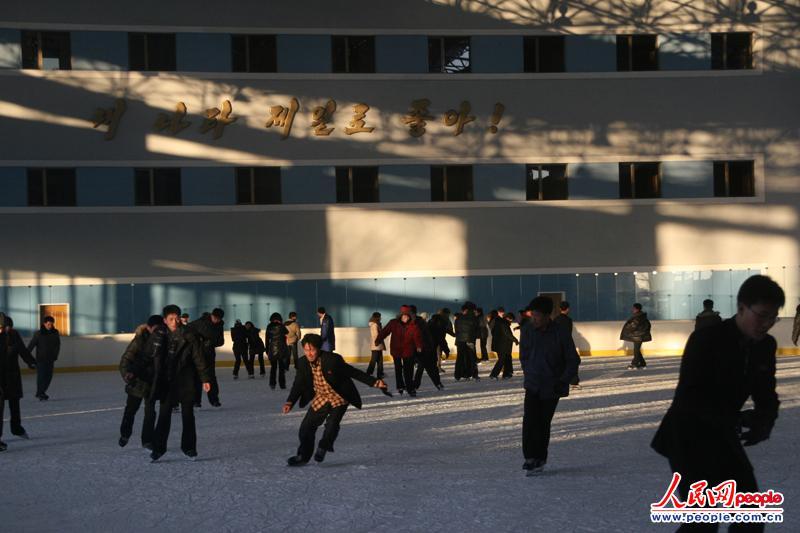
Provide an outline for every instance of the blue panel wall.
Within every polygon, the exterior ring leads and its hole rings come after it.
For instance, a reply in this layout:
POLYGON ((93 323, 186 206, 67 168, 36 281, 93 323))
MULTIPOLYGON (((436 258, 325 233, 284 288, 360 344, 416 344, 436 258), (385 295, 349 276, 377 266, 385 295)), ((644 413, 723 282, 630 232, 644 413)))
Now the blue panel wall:
POLYGON ((521 73, 523 69, 523 36, 472 36, 471 41, 470 59, 473 73, 521 73))
POLYGON ((713 162, 707 161, 670 161, 661 163, 662 177, 662 197, 667 198, 706 198, 713 197, 713 162))
POLYGON ((0 68, 19 69, 22 67, 21 45, 21 34, 19 30, 7 29, 0 29, 0 68))
POLYGON ((431 201, 430 176, 430 167, 422 165, 394 165, 379 167, 379 198, 381 202, 427 202, 431 201))
POLYGON ((494 165, 473 165, 474 197, 476 201, 496 201, 501 200, 524 201, 526 197, 525 165, 507 164, 498 164, 494 165))
POLYGON ((427 36, 375 36, 376 73, 424 73, 428 72, 427 41, 427 36))
POLYGON ((289 296, 286 302, 289 311, 293 310, 298 313, 298 317, 301 327, 315 329, 318 331, 308 331, 318 333, 320 325, 316 312, 318 307, 317 288, 317 282, 313 280, 299 280, 288 282, 288 292, 289 296))
POLYGON ((276 39, 277 57, 277 72, 301 73, 306 72, 328 73, 332 71, 332 60, 331 37, 324 35, 277 35, 276 39))
POLYGON ((134 173, 132 168, 116 167, 84 167, 76 169, 77 206, 131 206, 135 204, 134 185, 134 173))
POLYGON ((565 66, 567 72, 601 72, 616 71, 616 37, 612 35, 568 35, 565 39, 565 66))
POLYGON ((128 70, 128 34, 123 32, 72 31, 71 37, 72 69, 77 70, 128 70))
POLYGON ((232 68, 231 64, 232 60, 230 35, 218 33, 176 33, 176 66, 178 71, 217 72, 230 72, 232 68))
POLYGON ((659 69, 664 70, 707 70, 711 68, 711 39, 709 33, 669 34, 659 36, 659 69))
POLYGON ((569 191, 569 199, 611 199, 619 197, 619 167, 617 163, 578 163, 568 165, 569 191))
POLYGON ((281 176, 283 203, 292 204, 336 203, 336 192, 335 169, 331 167, 304 166, 282 168, 281 176))
POLYGON ((0 167, 0 207, 22 207, 27 205, 27 173, 25 168, 17 167, 0 167))
POLYGON ((236 200, 235 195, 235 170, 231 167, 212 167, 208 168, 196 167, 188 167, 181 170, 183 205, 234 205, 236 200))

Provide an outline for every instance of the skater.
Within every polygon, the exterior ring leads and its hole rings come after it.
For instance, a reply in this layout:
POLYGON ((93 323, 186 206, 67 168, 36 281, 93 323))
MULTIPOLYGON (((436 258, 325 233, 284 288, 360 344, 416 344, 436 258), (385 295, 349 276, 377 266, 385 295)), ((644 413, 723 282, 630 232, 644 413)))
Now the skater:
MULTIPOLYGON (((703 480, 711 487, 727 480, 735 480, 737 493, 751 493, 759 491, 753 469, 744 447, 752 446, 769 438, 778 414, 779 402, 776 392, 776 358, 777 342, 768 332, 778 319, 778 312, 785 302, 784 291, 768 276, 756 275, 747 279, 738 290, 736 315, 718 324, 693 332, 686 343, 681 363, 679 378, 672 403, 664 416, 651 444, 656 451, 668 459, 671 470, 680 474, 679 492, 686 501, 691 484, 703 480), (740 411, 748 398, 752 398, 754 409, 740 411)), ((763 523, 731 525, 731 531, 763 531, 763 523)), ((680 530, 717 531, 718 524, 699 524, 693 527, 684 524, 680 530)))
POLYGON ((192 328, 184 326, 180 323, 180 308, 175 305, 168 305, 163 309, 164 325, 154 329, 150 344, 151 356, 154 360, 154 380, 151 392, 151 399, 159 402, 159 411, 153 439, 153 449, 150 457, 154 463, 166 453, 173 408, 180 405, 182 421, 181 451, 192 460, 197 456, 197 441, 194 411, 195 381, 199 379, 205 392, 211 392, 211 377, 201 341, 192 328))
POLYGON ((480 363, 489 362, 489 357, 487 348, 487 344, 489 333, 488 318, 485 316, 482 308, 477 308, 475 312, 477 321, 481 353, 480 363))
POLYGON ((386 385, 382 380, 374 378, 346 363, 342 357, 338 354, 322 350, 322 337, 315 334, 307 334, 301 341, 306 356, 299 359, 297 371, 290 393, 282 409, 283 414, 288 414, 299 399, 301 407, 310 406, 301 424, 299 432, 300 444, 296 454, 288 459, 288 466, 301 466, 309 461, 313 453, 317 428, 324 423, 325 429, 314 456, 315 461, 322 462, 328 452, 334 452, 334 444, 339 432, 341 421, 350 404, 360 410, 362 404, 360 396, 352 380, 355 379, 371 387, 386 389, 386 385))
POLYGON ((266 373, 265 369, 264 354, 266 350, 264 342, 260 336, 260 329, 256 327, 251 321, 245 322, 245 329, 247 330, 248 348, 248 364, 247 368, 250 379, 254 379, 254 366, 256 357, 258 358, 260 369, 260 376, 264 377, 266 373))
POLYGON ((269 385, 271 389, 276 389, 276 374, 277 376, 277 382, 281 389, 286 389, 286 385, 285 372, 287 371, 289 363, 289 351, 287 345, 286 339, 289 332, 283 324, 282 316, 277 312, 270 315, 270 322, 266 328, 266 340, 268 357, 270 362, 270 370, 269 385))
POLYGON ((719 312, 713 310, 714 304, 713 300, 709 299, 703 300, 703 311, 696 316, 694 332, 706 327, 713 326, 721 323, 722 321, 719 312))
POLYGON ((377 378, 382 380, 384 376, 383 361, 383 353, 386 349, 384 342, 376 343, 376 340, 382 329, 381 318, 381 313, 375 311, 369 320, 368 326, 370 331, 371 353, 370 361, 366 372, 371 377, 377 366, 377 378))
POLYGON ((798 339, 800 339, 800 305, 798 305, 796 309, 796 314, 794 318, 792 336, 792 341, 795 346, 799 345, 798 344, 798 339))
POLYGON ((10 425, 12 434, 24 439, 30 438, 21 423, 20 400, 23 396, 23 392, 20 367, 18 358, 22 358, 30 369, 36 369, 36 362, 24 344, 20 335, 13 327, 13 321, 10 317, 0 313, 0 353, 0 452, 6 451, 7 445, 2 441, 3 429, 3 417, 5 410, 5 403, 8 403, 10 414, 10 425))
POLYGON ((443 390, 444 388, 440 378, 435 350, 434 342, 427 322, 424 317, 417 315, 417 307, 414 305, 410 305, 410 311, 411 319, 420 333, 420 338, 422 342, 422 349, 415 355, 416 361, 416 371, 414 377, 414 388, 415 392, 420 388, 423 372, 426 372, 437 390, 443 390))
MULTIPOLYGON (((215 373, 216 348, 224 345, 224 310, 215 307, 210 314, 205 314, 199 319, 189 323, 189 327, 202 344, 211 385, 211 390, 207 392, 209 403, 215 407, 222 407, 219 398, 219 385, 215 373)), ((199 380, 196 384, 195 405, 200 408, 202 393, 199 380)))
POLYGON ((448 359, 450 354, 450 350, 446 338, 447 334, 455 338, 455 334, 451 320, 450 321, 451 312, 449 308, 443 308, 432 316, 428 323, 435 345, 437 363, 440 373, 445 373, 442 365, 442 361, 448 359))
MULTIPOLYGON (((569 318, 570 309, 570 305, 568 301, 562 301, 559 306, 559 314, 553 319, 555 323, 564 329, 565 333, 572 337, 573 331, 573 322, 570 316, 569 318)), ((572 389, 581 389, 580 384, 579 373, 577 369, 574 377, 570 384, 572 389)), ((581 361, 580 355, 578 352, 578 365, 580 365, 581 361)))
POLYGON ((55 323, 55 319, 51 316, 46 316, 43 321, 40 329, 35 332, 27 347, 28 351, 32 353, 36 349, 37 377, 37 388, 36 397, 41 401, 49 400, 49 396, 46 394, 52 380, 55 362, 58 358, 60 350, 60 335, 58 330, 54 327, 55 323))
POLYGON ((297 367, 297 363, 299 355, 299 342, 302 336, 301 328, 297 320, 297 313, 293 311, 288 314, 288 320, 283 324, 289 332, 287 339, 287 343, 289 350, 292 364, 296 371, 297 367))
POLYGON ((154 376, 154 369, 153 350, 150 341, 152 333, 156 328, 165 326, 162 315, 152 315, 146 323, 136 327, 133 340, 129 343, 120 360, 119 371, 126 385, 125 389, 127 399, 120 428, 119 446, 123 447, 127 445, 131 436, 136 414, 144 399, 145 409, 141 435, 142 448, 152 450, 156 416, 155 409, 155 401, 151 399, 151 389, 154 376))
POLYGON ((498 359, 493 369, 490 374, 490 378, 497 379, 501 371, 503 379, 510 379, 513 375, 513 369, 512 350, 514 344, 519 344, 519 342, 514 336, 511 327, 514 317, 513 313, 504 313, 503 317, 498 316, 493 322, 492 335, 492 351, 496 352, 498 359))
POLYGON ((232 349, 235 359, 233 370, 233 379, 238 380, 239 372, 242 361, 245 361, 245 366, 247 369, 248 353, 248 346, 247 331, 240 320, 236 319, 234 326, 230 330, 232 345, 232 349))
POLYGON ((383 342, 385 338, 391 335, 390 348, 390 353, 394 361, 397 391, 402 395, 405 389, 411 397, 416 395, 414 387, 414 356, 416 352, 421 351, 422 347, 421 332, 411 320, 410 313, 410 306, 403 305, 397 318, 392 319, 381 331, 375 342, 383 342))
POLYGON ((455 323, 455 335, 457 354, 454 375, 456 382, 463 378, 468 380, 474 378, 477 382, 479 379, 477 365, 477 358, 475 350, 475 344, 479 334, 477 320, 475 314, 475 304, 466 301, 462 308, 461 314, 456 316, 455 323))
POLYGON ((186 326, 189 324, 190 320, 190 315, 187 313, 183 313, 181 316, 180 320, 182 325, 186 326))
POLYGON ((531 320, 524 327, 521 334, 520 349, 520 361, 524 375, 524 387, 525 391, 522 441, 525 461, 522 468, 533 474, 542 471, 547 461, 552 419, 560 397, 569 396, 570 384, 578 367, 577 352, 572 338, 550 319, 553 308, 553 301, 544 295, 533 299, 530 304, 531 320))
POLYGON ((651 324, 647 317, 647 313, 642 311, 642 305, 639 303, 634 303, 632 307, 632 316, 627 320, 622 329, 620 336, 620 340, 633 343, 633 349, 634 353, 633 358, 628 366, 628 370, 637 369, 643 369, 647 366, 641 350, 642 342, 648 342, 652 340, 651 331, 651 324))
POLYGON ((319 307, 317 312, 320 322, 320 335, 322 339, 323 350, 331 352, 335 351, 335 327, 333 319, 326 311, 324 307, 319 307))

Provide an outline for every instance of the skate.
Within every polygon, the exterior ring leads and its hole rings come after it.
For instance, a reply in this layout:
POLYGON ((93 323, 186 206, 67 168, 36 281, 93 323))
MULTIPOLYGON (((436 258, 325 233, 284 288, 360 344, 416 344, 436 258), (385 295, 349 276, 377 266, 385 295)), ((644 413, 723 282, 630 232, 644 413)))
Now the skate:
POLYGON ((151 463, 155 463, 166 453, 164 452, 159 452, 154 450, 150 455, 151 461, 151 463))
POLYGON ((184 455, 192 461, 195 461, 198 455, 198 452, 194 449, 190 449, 192 450, 185 450, 183 451, 184 455))
POLYGON ((129 440, 129 438, 125 437, 120 437, 118 443, 120 447, 125 447, 127 444, 129 440))
POLYGON ((5 442, 1 441, 0 442, 0 452, 3 452, 7 450, 7 445, 5 442))
POLYGON ((541 460, 534 459, 530 459, 525 461, 523 468, 526 472, 526 477, 532 477, 540 474, 543 472, 545 461, 541 460))
POLYGON ((314 456, 314 460, 317 462, 323 462, 325 458, 327 452, 328 451, 322 448, 318 448, 314 456))
POLYGON ((307 464, 308 460, 299 455, 291 456, 287 461, 287 465, 291 467, 303 466, 303 465, 307 464))

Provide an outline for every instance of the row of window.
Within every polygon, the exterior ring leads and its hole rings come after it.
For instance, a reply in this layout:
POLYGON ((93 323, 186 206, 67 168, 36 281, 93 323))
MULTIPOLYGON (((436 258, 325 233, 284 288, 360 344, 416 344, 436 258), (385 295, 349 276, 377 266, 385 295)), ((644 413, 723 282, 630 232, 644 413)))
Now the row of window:
MULTIPOLYGON (((62 168, 31 168, 27 170, 28 206, 76 206, 76 169, 62 168)), ((134 171, 135 206, 169 206, 182 204, 181 168, 139 168, 134 171)), ((282 204, 281 167, 236 167, 236 202, 241 205, 254 204, 282 204)), ((353 167, 336 167, 336 203, 376 203, 380 201, 379 193, 378 166, 357 166, 353 167)), ((526 168, 526 200, 532 201, 569 200, 568 164, 528 164, 526 168)), ((468 165, 432 166, 430 170, 431 202, 470 201, 474 200, 473 167, 468 165)), ((660 198, 662 177, 660 162, 619 162, 619 197, 626 199, 660 198)), ((755 197, 754 161, 718 161, 713 164, 714 197, 755 197)))
MULTIPOLYGON (((23 69, 66 70, 71 68, 70 32, 23 31, 21 37, 23 69)), ((128 33, 129 71, 176 71, 176 39, 174 33, 128 33)), ((277 48, 275 35, 231 35, 232 72, 277 72, 277 48)), ((375 38, 371 36, 331 36, 333 73, 375 73, 375 38)), ((469 36, 457 37, 428 37, 428 71, 434 73, 471 73, 471 40, 469 36)), ((753 34, 747 32, 711 33, 711 69, 753 69, 753 34)), ((659 69, 659 36, 652 34, 638 34, 616 36, 617 71, 643 71, 659 69)), ((524 72, 540 73, 553 72, 565 72, 565 37, 560 35, 548 36, 532 36, 524 38, 524 72)))

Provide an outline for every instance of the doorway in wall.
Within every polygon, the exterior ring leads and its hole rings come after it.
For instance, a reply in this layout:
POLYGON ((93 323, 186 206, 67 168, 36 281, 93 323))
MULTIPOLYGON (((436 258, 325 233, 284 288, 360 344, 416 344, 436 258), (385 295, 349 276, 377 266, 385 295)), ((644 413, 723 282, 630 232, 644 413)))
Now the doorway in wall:
POLYGON ((41 304, 39 307, 39 324, 41 324, 45 316, 52 316, 55 320, 55 328, 59 330, 60 335, 65 336, 70 336, 70 330, 69 304, 41 304))

